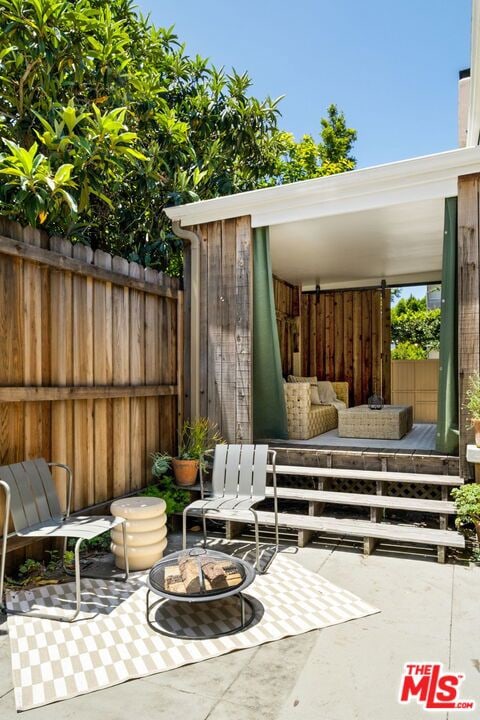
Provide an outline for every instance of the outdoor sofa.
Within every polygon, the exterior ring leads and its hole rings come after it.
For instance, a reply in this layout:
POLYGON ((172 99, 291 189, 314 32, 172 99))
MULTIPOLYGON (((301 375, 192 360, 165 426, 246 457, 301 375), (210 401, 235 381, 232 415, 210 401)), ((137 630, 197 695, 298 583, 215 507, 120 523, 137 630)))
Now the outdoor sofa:
MULTIPOLYGON (((312 404, 311 391, 311 382, 284 382, 284 388, 287 416, 289 439, 307 439, 329 431, 338 427, 338 410, 333 404, 312 404)), ((347 382, 331 382, 338 400, 343 402, 348 407, 349 386, 347 382)))

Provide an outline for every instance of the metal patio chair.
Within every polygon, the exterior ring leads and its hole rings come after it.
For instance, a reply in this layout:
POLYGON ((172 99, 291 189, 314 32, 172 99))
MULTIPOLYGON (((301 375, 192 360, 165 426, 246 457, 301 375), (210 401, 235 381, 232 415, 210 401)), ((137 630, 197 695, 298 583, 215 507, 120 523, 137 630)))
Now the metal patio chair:
MULTIPOLYGON (((255 523, 256 569, 260 571, 259 561, 260 557, 259 542, 258 516, 254 506, 265 499, 267 464, 269 460, 272 468, 274 495, 275 535, 276 551, 279 547, 277 487, 275 467, 276 452, 269 449, 267 445, 234 445, 220 444, 208 453, 214 453, 212 477, 212 495, 205 498, 202 470, 200 476, 201 499, 190 504, 183 510, 183 549, 186 549, 186 516, 191 513, 202 514, 204 543, 206 544, 206 524, 205 511, 237 513, 248 511, 252 513, 255 523)), ((273 555, 268 564, 273 560, 273 555)))
POLYGON ((75 565, 75 573, 76 607, 71 616, 63 616, 37 612, 15 613, 50 619, 56 619, 71 622, 78 616, 81 606, 81 580, 79 551, 82 541, 96 537, 123 522, 123 530, 125 569, 124 581, 128 579, 128 564, 126 522, 123 518, 116 518, 109 516, 70 516, 73 485, 73 476, 69 466, 58 463, 48 463, 43 459, 37 459, 0 467, 0 484, 4 489, 6 498, 0 566, 0 608, 7 612, 3 596, 7 539, 14 535, 26 538, 33 537, 64 537, 64 553, 68 538, 77 538, 74 551, 75 565), (66 512, 62 514, 50 467, 57 467, 66 471, 68 480, 66 512), (9 518, 11 512, 15 531, 8 534, 9 518))

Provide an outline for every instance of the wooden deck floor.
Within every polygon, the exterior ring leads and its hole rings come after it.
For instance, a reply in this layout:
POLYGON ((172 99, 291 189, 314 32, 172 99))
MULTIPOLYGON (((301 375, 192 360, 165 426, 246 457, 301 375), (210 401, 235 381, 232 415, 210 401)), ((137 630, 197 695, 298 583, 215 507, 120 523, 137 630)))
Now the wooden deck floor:
POLYGON ((418 451, 416 450, 435 451, 435 442, 436 424, 431 424, 423 423, 421 424, 414 424, 412 430, 400 440, 349 438, 343 438, 338 436, 338 428, 306 440, 287 440, 289 446, 314 447, 348 449, 378 449, 405 452, 418 451))

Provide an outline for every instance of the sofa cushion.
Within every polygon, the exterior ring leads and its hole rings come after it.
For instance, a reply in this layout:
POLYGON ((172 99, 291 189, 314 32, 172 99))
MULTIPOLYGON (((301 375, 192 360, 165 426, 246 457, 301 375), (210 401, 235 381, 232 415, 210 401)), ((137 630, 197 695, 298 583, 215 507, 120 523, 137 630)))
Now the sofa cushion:
POLYGON ((312 405, 318 405, 322 404, 319 395, 317 383, 317 378, 313 376, 311 377, 304 377, 289 375, 288 378, 288 382, 295 383, 310 383, 311 401, 312 405))

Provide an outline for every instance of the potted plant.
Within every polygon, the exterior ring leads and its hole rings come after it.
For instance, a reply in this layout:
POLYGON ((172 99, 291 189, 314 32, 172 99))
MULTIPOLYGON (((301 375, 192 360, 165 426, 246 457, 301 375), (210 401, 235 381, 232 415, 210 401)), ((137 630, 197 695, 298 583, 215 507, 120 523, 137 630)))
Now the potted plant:
POLYGON ((466 402, 465 406, 468 411, 470 420, 473 426, 475 434, 475 442, 477 447, 480 447, 480 375, 476 373, 469 378, 469 384, 466 391, 466 402))
POLYGON ((480 541, 480 484, 474 483, 468 483, 460 487, 452 490, 452 496, 455 502, 457 516, 455 522, 458 529, 462 528, 468 525, 474 525, 479 543, 480 541))
POLYGON ((212 423, 206 418, 199 418, 193 421, 185 422, 179 434, 178 456, 173 458, 164 453, 155 453, 152 470, 153 474, 158 477, 166 472, 171 462, 177 485, 188 487, 195 484, 200 465, 204 465, 204 457, 206 452, 218 443, 223 442, 216 425, 212 423))

